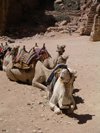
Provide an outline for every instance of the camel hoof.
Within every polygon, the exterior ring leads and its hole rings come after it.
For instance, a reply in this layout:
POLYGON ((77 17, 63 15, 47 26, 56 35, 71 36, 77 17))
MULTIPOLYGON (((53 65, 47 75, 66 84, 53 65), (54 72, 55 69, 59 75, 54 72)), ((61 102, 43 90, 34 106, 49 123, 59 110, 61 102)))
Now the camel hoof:
POLYGON ((59 109, 57 109, 54 111, 57 115, 62 114, 61 110, 59 109))

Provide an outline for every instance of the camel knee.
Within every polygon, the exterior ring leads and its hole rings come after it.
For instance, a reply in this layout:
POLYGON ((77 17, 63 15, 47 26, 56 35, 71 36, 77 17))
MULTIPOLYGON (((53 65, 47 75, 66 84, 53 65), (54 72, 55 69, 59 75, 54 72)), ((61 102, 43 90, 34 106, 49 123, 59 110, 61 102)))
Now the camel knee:
POLYGON ((33 87, 37 87, 36 81, 32 81, 32 85, 33 87))
POLYGON ((56 115, 57 114, 58 115, 62 113, 60 109, 54 104, 50 102, 49 105, 50 105, 50 109, 54 111, 56 115))
POLYGON ((56 105, 50 102, 49 103, 50 109, 54 111, 54 109, 56 105))

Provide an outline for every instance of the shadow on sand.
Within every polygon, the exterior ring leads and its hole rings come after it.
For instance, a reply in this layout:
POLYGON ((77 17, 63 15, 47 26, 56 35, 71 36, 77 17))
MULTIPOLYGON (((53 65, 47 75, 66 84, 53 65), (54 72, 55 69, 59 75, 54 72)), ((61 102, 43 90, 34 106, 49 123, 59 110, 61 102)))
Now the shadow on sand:
MULTIPOLYGON (((74 113, 70 114, 67 114, 67 110, 62 110, 63 114, 64 114, 72 118, 74 118, 78 120, 78 124, 83 124, 87 122, 88 120, 92 120, 92 117, 96 115, 84 114, 78 114, 74 113)), ((75 111, 77 108, 77 104, 79 104, 82 103, 80 104, 84 103, 84 101, 81 97, 77 96, 74 96, 74 99, 76 104, 75 111)), ((75 94, 75 93, 80 91, 80 89, 74 89, 73 94, 75 94)))

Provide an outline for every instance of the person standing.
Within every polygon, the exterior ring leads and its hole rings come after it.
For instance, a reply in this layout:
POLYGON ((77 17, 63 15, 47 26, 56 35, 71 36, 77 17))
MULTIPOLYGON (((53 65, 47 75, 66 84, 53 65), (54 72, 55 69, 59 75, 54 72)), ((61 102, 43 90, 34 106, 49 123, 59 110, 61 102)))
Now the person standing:
POLYGON ((72 35, 70 26, 69 29, 69 35, 72 35))

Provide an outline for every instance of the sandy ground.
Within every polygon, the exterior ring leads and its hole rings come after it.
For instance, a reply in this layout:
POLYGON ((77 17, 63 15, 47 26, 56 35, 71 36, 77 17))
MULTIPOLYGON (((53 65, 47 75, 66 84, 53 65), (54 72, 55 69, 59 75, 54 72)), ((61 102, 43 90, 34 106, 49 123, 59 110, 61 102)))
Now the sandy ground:
MULTIPOLYGON (((65 113, 61 115, 57 115, 52 111, 50 110, 49 106, 49 102, 46 96, 46 92, 40 90, 40 89, 32 87, 31 85, 24 84, 20 84, 16 82, 10 81, 7 77, 5 72, 0 71, 0 133, 100 133, 100 42, 93 42, 89 41, 89 36, 81 36, 74 35, 70 36, 66 35, 58 35, 54 37, 33 37, 25 39, 16 40, 15 45, 19 44, 21 47, 26 44, 26 49, 28 50, 33 47, 36 41, 40 47, 44 43, 46 43, 46 47, 50 54, 54 57, 56 53, 56 49, 57 45, 62 44, 66 45, 66 50, 64 54, 69 55, 69 58, 67 63, 68 67, 77 70, 77 78, 74 84, 74 90, 73 95, 76 103, 76 107, 73 114, 69 115, 65 113)), ((0 39, 0 42, 4 42, 4 40, 0 39)))

